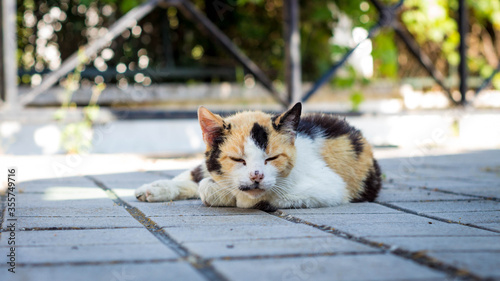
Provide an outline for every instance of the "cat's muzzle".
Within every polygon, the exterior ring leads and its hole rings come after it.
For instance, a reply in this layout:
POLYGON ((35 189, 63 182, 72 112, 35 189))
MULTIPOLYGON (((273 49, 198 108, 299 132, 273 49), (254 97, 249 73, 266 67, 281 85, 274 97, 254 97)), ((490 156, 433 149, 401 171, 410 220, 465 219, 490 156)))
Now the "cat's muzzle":
POLYGON ((257 198, 261 196, 265 193, 265 190, 260 188, 262 186, 258 183, 256 182, 250 185, 243 185, 238 188, 252 198, 257 198))
POLYGON ((247 191, 256 189, 260 189, 260 184, 256 182, 252 183, 254 184, 248 185, 242 185, 238 188, 243 191, 247 191))

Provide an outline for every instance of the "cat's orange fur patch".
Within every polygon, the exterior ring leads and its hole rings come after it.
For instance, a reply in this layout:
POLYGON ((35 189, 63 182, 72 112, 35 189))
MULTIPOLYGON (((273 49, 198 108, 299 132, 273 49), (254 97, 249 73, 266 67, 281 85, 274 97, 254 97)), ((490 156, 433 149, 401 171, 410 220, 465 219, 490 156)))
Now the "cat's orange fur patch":
POLYGON ((347 134, 337 138, 325 140, 321 153, 321 154, 328 166, 341 176, 346 183, 348 192, 349 200, 356 199, 365 190, 364 181, 373 165, 373 154, 370 146, 364 138, 362 140, 363 146, 363 150, 357 157, 355 151, 351 147, 351 142, 347 134))

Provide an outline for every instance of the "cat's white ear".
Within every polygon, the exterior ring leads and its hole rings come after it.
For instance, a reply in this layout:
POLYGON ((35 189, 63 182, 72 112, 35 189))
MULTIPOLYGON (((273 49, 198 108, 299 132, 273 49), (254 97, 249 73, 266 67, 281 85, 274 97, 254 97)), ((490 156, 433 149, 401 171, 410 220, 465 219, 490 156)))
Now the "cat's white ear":
POLYGON ((198 110, 198 118, 202 131, 204 141, 207 145, 211 147, 214 145, 214 141, 223 134, 224 124, 222 117, 209 111, 209 110, 202 106, 200 106, 198 110))
POLYGON ((272 118, 273 126, 276 130, 286 133, 289 133, 295 136, 300 120, 301 113, 302 109, 302 105, 299 101, 289 110, 283 113, 272 118))

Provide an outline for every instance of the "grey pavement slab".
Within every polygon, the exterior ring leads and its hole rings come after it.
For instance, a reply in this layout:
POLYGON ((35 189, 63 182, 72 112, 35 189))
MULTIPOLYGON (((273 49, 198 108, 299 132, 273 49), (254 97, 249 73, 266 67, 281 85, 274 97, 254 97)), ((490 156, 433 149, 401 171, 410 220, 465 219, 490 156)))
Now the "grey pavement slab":
POLYGON ((464 195, 460 195, 450 194, 417 188, 405 187, 399 188, 384 188, 380 191, 379 195, 376 200, 379 202, 390 202, 413 201, 438 201, 451 200, 476 199, 476 198, 464 195))
MULTIPOLYGON (((85 245, 63 246, 27 247, 16 247, 16 262, 24 265, 31 264, 71 263, 99 262, 148 261, 156 260, 177 259, 178 255, 166 246, 157 243, 149 244, 129 244, 107 245, 85 245)), ((2 254, 1 260, 1 264, 6 264, 8 257, 2 254)))
POLYGON ((494 223, 474 223, 474 225, 475 225, 489 229, 494 230, 500 232, 500 223, 498 222, 494 223))
POLYGON ((151 181, 163 179, 168 179, 169 177, 162 172, 156 171, 133 171, 131 172, 105 174, 89 175, 92 177, 97 179, 102 182, 107 183, 116 183, 131 182, 138 183, 146 181, 145 184, 149 180, 151 181))
POLYGON ((289 225, 294 223, 272 216, 258 215, 236 215, 224 216, 220 216, 174 216, 154 217, 150 217, 161 227, 176 227, 189 226, 193 227, 200 226, 225 226, 229 225, 238 226, 245 226, 243 225, 253 226, 257 225, 262 227, 278 225, 289 225))
POLYGON ((105 184, 107 188, 114 189, 132 189, 134 190, 144 184, 159 180, 168 180, 169 177, 156 174, 149 173, 143 172, 132 172, 128 173, 119 174, 97 175, 91 176, 96 179, 105 184))
POLYGON ((75 207, 79 206, 84 207, 111 207, 115 205, 113 201, 107 197, 105 193, 101 190, 102 193, 89 193, 67 194, 28 194, 20 194, 16 196, 16 204, 18 208, 33 207, 37 208, 56 207, 66 208, 67 207, 75 207))
POLYGON ((189 280, 198 281, 205 280, 201 275, 186 262, 156 262, 152 263, 138 263, 85 265, 67 265, 39 267, 20 267, 15 269, 17 269, 15 274, 2 273, 3 280, 10 281, 19 281, 30 280, 45 281, 62 280, 85 281, 93 280, 98 281, 115 281, 156 280, 189 280))
POLYGON ((439 188, 440 190, 470 195, 495 198, 500 199, 500 186, 483 186, 479 187, 447 187, 439 188))
POLYGON ((321 225, 325 225, 334 227, 339 225, 362 224, 387 223, 415 223, 426 224, 429 222, 434 222, 435 220, 430 219, 414 215, 401 212, 402 213, 386 214, 319 214, 295 215, 299 218, 315 224, 321 225))
POLYGON ((471 212, 463 211, 465 212, 456 211, 454 212, 448 212, 432 213, 432 215, 437 217, 444 218, 448 220, 468 224, 491 223, 500 223, 500 211, 477 211, 471 212))
POLYGON ((149 203, 134 201, 128 202, 133 206, 141 210, 146 216, 150 217, 171 216, 175 215, 180 216, 209 216, 232 215, 268 215, 265 212, 253 209, 246 209, 227 207, 206 207, 198 200, 193 200, 191 203, 184 202, 179 204, 176 202, 149 203))
POLYGON ((330 235, 320 230, 299 224, 263 226, 257 225, 248 225, 234 226, 229 224, 224 226, 188 226, 168 228, 164 228, 165 231, 179 243, 209 241, 233 241, 242 240, 263 239, 276 238, 283 239, 303 237, 321 237, 330 235))
POLYGON ((332 207, 319 208, 303 209, 282 209, 282 211, 286 213, 291 215, 300 214, 360 214, 367 214, 371 213, 376 214, 395 213, 399 213, 399 211, 383 206, 375 204, 369 203, 351 203, 332 207))
POLYGON ((295 215, 300 218, 312 223, 320 225, 326 225, 345 232, 358 236, 366 237, 389 236, 468 236, 472 235, 481 236, 486 236, 496 234, 489 231, 478 229, 456 224, 447 223, 417 216, 391 216, 387 217, 387 221, 383 221, 383 214, 376 221, 372 222, 366 219, 359 222, 347 220, 340 218, 332 218, 328 216, 295 215))
POLYGON ((460 237, 452 236, 433 236, 417 237, 413 236, 409 237, 377 237, 376 241, 414 252, 419 251, 493 251, 491 250, 500 251, 500 236, 464 236, 460 237))
MULTIPOLYGON (((62 228, 109 228, 132 227, 144 227, 140 223, 129 215, 128 218, 125 214, 121 217, 104 216, 98 217, 81 216, 77 217, 49 217, 45 216, 31 217, 18 217, 17 222, 17 227, 19 231, 27 228, 32 229, 62 228)), ((5 228, 7 224, 3 223, 3 228, 5 228)))
POLYGON ((443 202, 397 202, 392 204, 400 207, 421 213, 438 213, 461 212, 466 212, 489 211, 500 211, 500 202, 485 200, 471 200, 469 201, 443 202))
POLYGON ((16 208, 16 217, 57 217, 61 216, 70 217, 98 217, 121 216, 131 216, 122 206, 115 205, 115 206, 106 207, 84 206, 48 207, 41 208, 39 207, 34 207, 16 208))
MULTIPOLYGON (((379 160, 387 177, 377 203, 356 203, 327 208, 303 209, 284 209, 286 213, 318 225, 326 225, 355 236, 350 239, 339 237, 305 224, 295 223, 258 210, 206 207, 198 199, 158 203, 139 202, 132 192, 140 185, 161 179, 167 179, 179 173, 173 160, 161 171, 145 172, 156 167, 156 159, 141 169, 136 159, 123 165, 126 172, 113 163, 112 155, 104 157, 103 167, 98 167, 101 161, 95 161, 85 169, 78 167, 78 173, 94 177, 113 190, 120 198, 141 211, 150 219, 158 224, 171 238, 191 253, 197 254, 231 280, 382 280, 440 280, 456 278, 406 259, 400 258, 391 252, 357 242, 356 237, 363 237, 375 243, 380 243, 414 252, 422 251, 440 262, 451 264, 480 276, 500 279, 498 272, 500 247, 500 202, 471 196, 500 197, 500 150, 449 155, 427 156, 417 161, 408 169, 401 164, 410 159, 403 157, 379 160), (426 218, 424 215, 480 226, 488 230, 426 218), (384 203, 392 204, 402 209, 387 207, 384 203), (460 194, 443 193, 438 190, 446 190, 460 194), (409 214, 406 209, 422 215, 409 214)), ((83 176, 25 181, 20 183, 18 191, 17 227, 37 230, 16 232, 18 272, 25 274, 20 280, 97 280, 104 276, 103 280, 206 280, 191 265, 178 258, 172 249, 153 235, 121 206, 115 205, 102 189, 83 176)), ((0 269, 6 269, 4 252, 8 249, 6 231, 0 234, 0 269)))
POLYGON ((95 184, 91 181, 83 177, 73 177, 71 178, 58 178, 48 179, 29 181, 19 182, 16 192, 21 193, 42 193, 48 190, 54 189, 61 190, 74 188, 83 189, 87 188, 90 189, 96 188, 95 184))
POLYGON ((414 178, 410 179, 400 178, 402 179, 395 178, 394 182, 401 185, 412 187, 425 187, 431 189, 437 188, 438 189, 442 189, 453 190, 458 188, 462 189, 473 190, 476 188, 487 187, 492 187, 491 183, 478 182, 474 182, 457 179, 445 179, 441 178, 435 179, 431 178, 425 177, 419 178, 414 178))
POLYGON ((322 254, 329 253, 334 254, 368 252, 381 252, 371 247, 334 236, 326 236, 324 237, 304 237, 300 238, 276 239, 243 240, 231 241, 195 242, 189 242, 182 244, 191 251, 205 258, 249 257, 285 255, 303 255, 322 254))
MULTIPOLYGON (((16 247, 27 246, 70 246, 93 245, 137 244, 146 244, 155 243, 160 244, 159 240, 155 237, 146 229, 128 228, 121 229, 96 229, 74 230, 58 230, 36 231, 24 231, 16 232, 16 247)), ((7 247, 7 236, 2 234, 0 241, 0 247, 7 247)))
POLYGON ((442 252, 433 252, 428 254, 433 257, 460 268, 462 268, 474 273, 482 277, 489 278, 493 278, 497 279, 500 278, 500 251, 490 252, 454 252, 450 253, 442 252))
POLYGON ((368 255, 353 255, 343 256, 343 255, 324 257, 305 257, 278 259, 239 260, 217 261, 213 263, 216 269, 221 272, 232 280, 250 281, 259 280, 342 280, 406 280, 427 279, 436 278, 443 279, 447 276, 442 273, 416 264, 416 263, 389 255, 377 254, 372 254, 368 255))

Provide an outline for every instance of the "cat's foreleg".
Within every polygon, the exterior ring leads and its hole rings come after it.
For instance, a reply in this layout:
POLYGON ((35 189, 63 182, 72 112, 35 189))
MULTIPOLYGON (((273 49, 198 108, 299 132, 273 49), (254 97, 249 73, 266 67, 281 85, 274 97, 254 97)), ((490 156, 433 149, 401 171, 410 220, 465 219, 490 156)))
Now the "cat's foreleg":
POLYGON ((199 187, 199 194, 202 201, 205 205, 211 207, 221 206, 232 207, 236 206, 236 199, 233 195, 230 190, 223 188, 210 178, 205 178, 200 182, 199 187))
POLYGON ((171 180, 160 180, 145 184, 135 190, 135 195, 138 200, 148 202, 162 202, 174 200, 181 200, 195 198, 199 198, 198 189, 198 185, 196 177, 204 177, 206 168, 201 165, 192 170, 185 171, 171 180))

